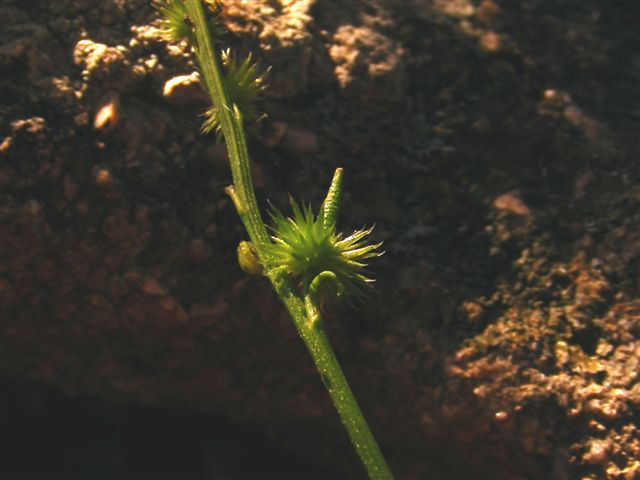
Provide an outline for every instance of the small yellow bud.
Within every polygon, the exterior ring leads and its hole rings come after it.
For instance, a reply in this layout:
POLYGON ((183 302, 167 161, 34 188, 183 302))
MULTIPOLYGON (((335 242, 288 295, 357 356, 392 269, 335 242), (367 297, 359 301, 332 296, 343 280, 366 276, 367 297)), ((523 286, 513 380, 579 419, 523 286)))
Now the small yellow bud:
POLYGON ((251 275, 260 275, 263 271, 263 267, 259 260, 255 247, 251 242, 245 241, 241 241, 238 246, 237 251, 239 265, 245 272, 251 275))

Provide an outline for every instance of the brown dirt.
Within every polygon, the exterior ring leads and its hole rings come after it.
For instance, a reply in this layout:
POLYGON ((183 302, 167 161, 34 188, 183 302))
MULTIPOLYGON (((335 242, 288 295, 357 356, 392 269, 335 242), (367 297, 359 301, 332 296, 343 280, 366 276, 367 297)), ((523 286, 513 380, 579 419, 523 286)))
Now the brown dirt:
MULTIPOLYGON (((336 166, 347 169, 343 225, 353 227, 374 223, 388 253, 376 266, 379 290, 360 311, 338 310, 328 317, 330 333, 354 389, 399 478, 510 479, 633 479, 640 475, 640 300, 639 35, 635 32, 639 10, 637 3, 566 0, 556 2, 325 0, 256 2, 226 1, 224 13, 229 44, 273 66, 264 107, 271 120, 255 131, 251 148, 260 201, 284 205, 287 191, 317 203, 336 166)), ((69 392, 209 411, 261 425, 276 441, 353 476, 361 475, 318 377, 293 327, 264 280, 245 277, 235 263, 235 247, 244 234, 221 188, 230 181, 223 154, 214 139, 197 135, 203 96, 186 83, 162 96, 166 81, 194 70, 187 50, 160 40, 153 11, 144 0, 60 1, 50 3, 3 1, 0 37, 0 375, 47 381, 69 392)))

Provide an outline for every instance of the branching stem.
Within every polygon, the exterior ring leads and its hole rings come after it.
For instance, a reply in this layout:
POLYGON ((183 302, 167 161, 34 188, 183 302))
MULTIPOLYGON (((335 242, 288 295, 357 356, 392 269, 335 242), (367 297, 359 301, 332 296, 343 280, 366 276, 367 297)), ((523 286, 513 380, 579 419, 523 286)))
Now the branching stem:
POLYGON ((227 147, 234 187, 247 212, 247 216, 243 220, 249 236, 256 246, 269 242, 269 237, 261 217, 253 187, 247 146, 242 123, 241 113, 235 105, 231 105, 223 86, 219 56, 215 53, 201 0, 185 0, 186 11, 194 26, 195 34, 195 42, 193 46, 197 56, 205 86, 215 107, 220 114, 222 130, 227 147))
MULTIPOLYGON (((333 274, 326 272, 321 273, 304 297, 300 296, 286 273, 280 269, 267 269, 265 273, 290 314, 317 367, 323 381, 357 452, 371 479, 380 480, 393 479, 392 475, 376 442, 363 416, 324 331, 316 293, 319 282, 329 280, 333 274)), ((193 26, 195 34, 193 46, 199 63, 204 84, 221 119, 220 123, 227 147, 234 186, 227 187, 226 192, 231 198, 260 258, 262 258, 262 246, 271 242, 259 210, 254 192, 242 116, 237 106, 231 104, 223 85, 219 58, 214 49, 201 0, 184 0, 187 14, 193 26)), ((342 173, 339 168, 324 205, 327 222, 335 223, 342 173)))

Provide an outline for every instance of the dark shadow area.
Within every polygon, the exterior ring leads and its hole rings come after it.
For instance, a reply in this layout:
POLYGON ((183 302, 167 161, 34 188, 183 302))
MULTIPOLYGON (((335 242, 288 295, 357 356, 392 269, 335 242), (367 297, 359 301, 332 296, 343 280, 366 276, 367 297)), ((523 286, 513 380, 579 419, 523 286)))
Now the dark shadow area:
POLYGON ((39 383, 8 379, 0 379, 0 442, 3 446, 3 460, 0 465, 0 478, 18 480, 82 480, 91 479, 162 480, 205 480, 282 479, 339 480, 344 478, 323 470, 275 447, 260 429, 251 425, 234 423, 223 417, 182 410, 118 404, 95 398, 69 398, 56 389, 39 383))

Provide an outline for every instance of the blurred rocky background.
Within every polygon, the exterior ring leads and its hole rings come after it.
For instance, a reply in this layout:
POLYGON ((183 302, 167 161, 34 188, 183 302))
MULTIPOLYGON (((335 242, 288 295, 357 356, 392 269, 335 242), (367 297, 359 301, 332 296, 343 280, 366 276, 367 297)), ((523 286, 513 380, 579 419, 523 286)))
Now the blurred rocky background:
MULTIPOLYGON (((379 0, 225 0, 223 10, 226 44, 272 68, 263 106, 269 118, 251 130, 252 167, 260 203, 286 207, 287 194, 318 203, 335 167, 347 170, 342 223, 346 229, 374 224, 387 252, 373 267, 378 291, 358 310, 338 306, 326 315, 330 337, 366 415, 399 479, 634 479, 640 475, 640 274, 640 174, 639 159, 640 6, 634 1, 379 0)), ((200 115, 206 107, 187 47, 162 41, 155 12, 147 0, 62 0, 53 2, 5 0, 0 4, 0 327, 1 427, 8 453, 5 478, 362 478, 363 474, 303 345, 265 280, 244 275, 235 262, 235 249, 244 232, 222 188, 230 182, 224 149, 214 138, 199 135, 200 115)))

